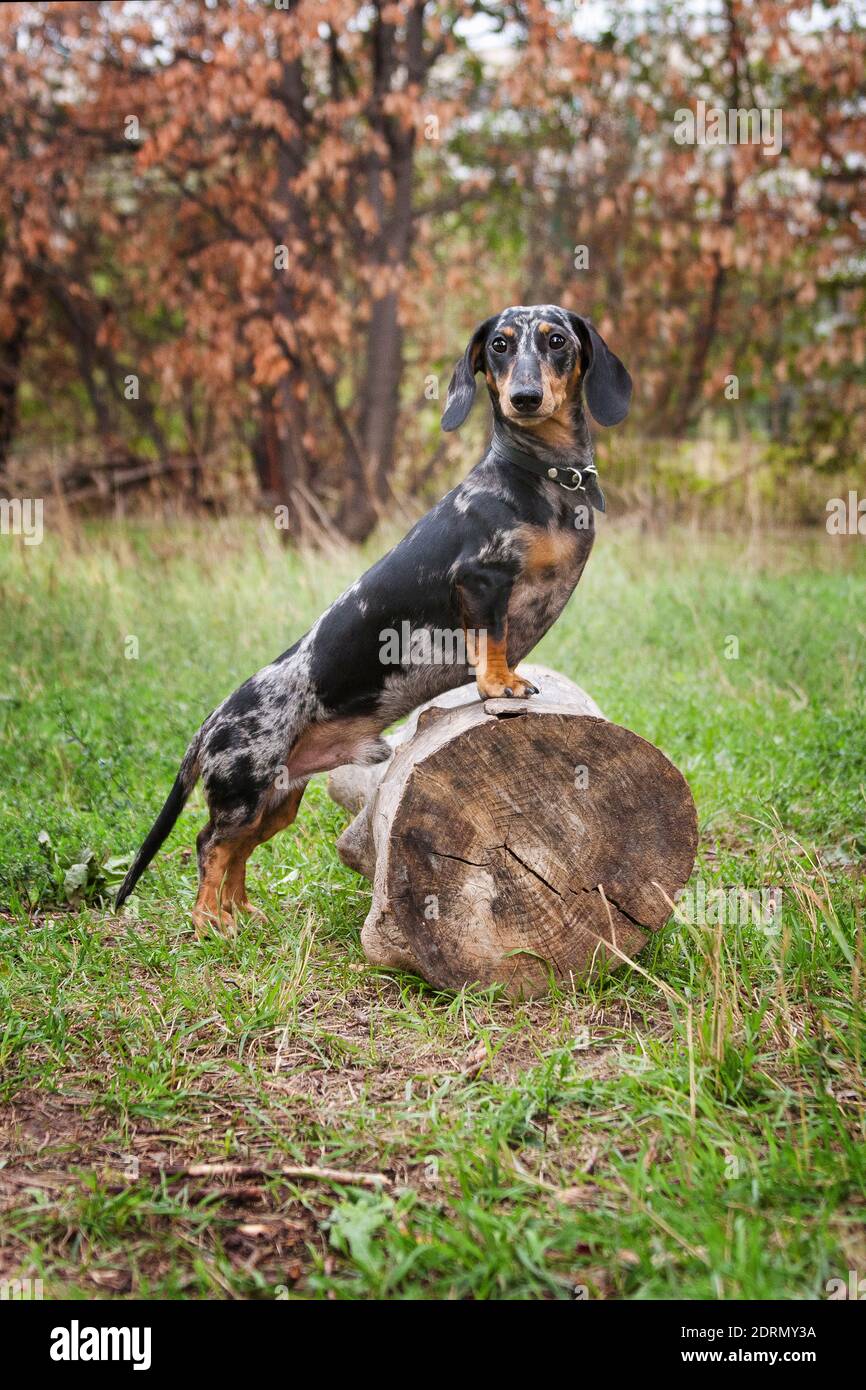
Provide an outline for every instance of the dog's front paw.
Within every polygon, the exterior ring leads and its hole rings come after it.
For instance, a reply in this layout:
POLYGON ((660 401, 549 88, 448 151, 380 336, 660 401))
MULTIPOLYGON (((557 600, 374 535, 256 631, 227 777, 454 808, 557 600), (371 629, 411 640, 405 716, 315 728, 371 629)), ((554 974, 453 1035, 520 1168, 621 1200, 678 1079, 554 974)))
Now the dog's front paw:
POLYGON ((501 679, 494 679, 486 675, 478 675, 477 684, 482 699, 507 698, 525 698, 539 693, 538 688, 514 672, 509 672, 501 679))

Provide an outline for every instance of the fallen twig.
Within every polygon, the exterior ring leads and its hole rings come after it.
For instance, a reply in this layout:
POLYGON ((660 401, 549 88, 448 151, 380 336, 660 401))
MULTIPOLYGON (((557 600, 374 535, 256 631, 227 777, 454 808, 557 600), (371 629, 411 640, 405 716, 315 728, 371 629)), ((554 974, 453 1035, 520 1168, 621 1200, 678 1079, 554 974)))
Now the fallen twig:
POLYGON ((158 1171, 164 1176, 171 1177, 275 1178, 279 1177, 374 1188, 393 1185, 392 1180, 384 1174, 304 1165, 285 1165, 273 1167, 225 1162, 221 1163, 202 1163, 162 1168, 158 1171))

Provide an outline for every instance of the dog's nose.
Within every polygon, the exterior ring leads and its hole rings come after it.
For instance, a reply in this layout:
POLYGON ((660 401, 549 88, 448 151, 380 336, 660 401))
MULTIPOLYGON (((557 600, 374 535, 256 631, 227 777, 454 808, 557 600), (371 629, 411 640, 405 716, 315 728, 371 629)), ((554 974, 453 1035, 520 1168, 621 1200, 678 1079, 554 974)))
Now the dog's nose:
POLYGON ((539 388, 531 386, 526 386, 513 391, 510 395, 510 402, 520 414, 530 414, 537 410, 543 400, 543 391, 539 388))

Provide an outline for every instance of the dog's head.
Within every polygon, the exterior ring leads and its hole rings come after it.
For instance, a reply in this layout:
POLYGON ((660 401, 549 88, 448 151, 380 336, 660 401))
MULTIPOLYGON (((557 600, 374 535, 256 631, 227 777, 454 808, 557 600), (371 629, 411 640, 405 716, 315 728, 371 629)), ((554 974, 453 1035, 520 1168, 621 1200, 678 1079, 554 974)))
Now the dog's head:
POLYGON ((475 398, 475 374, 483 369, 495 414, 515 426, 544 435, 556 433, 556 425, 567 431, 584 398, 593 418, 602 425, 616 425, 627 415, 632 391, 632 377, 588 320, 554 305, 512 306, 478 326, 454 370, 442 418, 443 430, 453 430, 464 422, 475 398))

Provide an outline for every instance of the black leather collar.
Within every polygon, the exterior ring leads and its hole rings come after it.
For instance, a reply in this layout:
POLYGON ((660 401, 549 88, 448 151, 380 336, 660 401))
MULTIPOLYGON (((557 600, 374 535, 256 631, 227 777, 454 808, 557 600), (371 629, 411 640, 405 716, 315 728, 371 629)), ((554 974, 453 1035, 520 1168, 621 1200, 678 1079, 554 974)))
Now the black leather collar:
POLYGON ((540 459, 520 449, 516 446, 500 438, 494 437, 490 447, 494 456, 502 461, 511 463, 547 480, 553 481, 569 492, 584 492, 595 509, 605 512, 606 508, 605 498, 597 479, 597 469, 593 463, 581 466, 546 464, 540 459))

